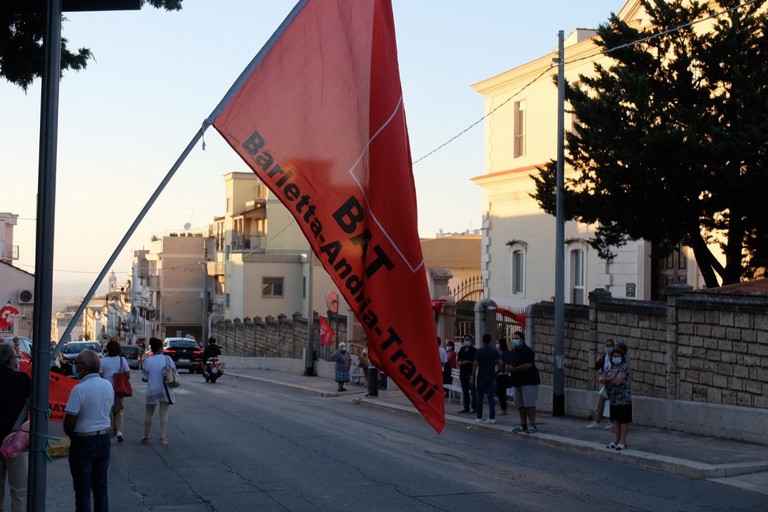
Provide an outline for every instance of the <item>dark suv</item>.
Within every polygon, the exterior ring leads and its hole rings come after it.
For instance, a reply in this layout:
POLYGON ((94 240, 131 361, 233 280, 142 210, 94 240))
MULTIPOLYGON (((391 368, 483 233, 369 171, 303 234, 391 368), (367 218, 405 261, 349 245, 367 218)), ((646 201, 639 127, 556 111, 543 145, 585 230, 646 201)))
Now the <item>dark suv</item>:
POLYGON ((172 337, 170 338, 165 338, 163 344, 163 353, 171 358, 174 362, 177 368, 181 369, 186 368, 191 373, 202 373, 202 369, 201 360, 203 352, 195 340, 187 338, 172 337))
POLYGON ((140 369, 140 365, 142 357, 142 350, 140 346, 134 345, 125 345, 121 347, 122 355, 127 362, 130 369, 140 369))

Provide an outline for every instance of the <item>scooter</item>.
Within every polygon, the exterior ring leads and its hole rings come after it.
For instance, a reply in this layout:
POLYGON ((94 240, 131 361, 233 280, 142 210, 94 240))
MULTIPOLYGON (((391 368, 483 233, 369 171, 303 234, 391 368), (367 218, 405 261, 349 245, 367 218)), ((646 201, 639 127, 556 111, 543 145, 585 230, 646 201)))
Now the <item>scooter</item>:
POLYGON ((203 375, 206 382, 215 383, 218 378, 224 374, 224 363, 219 361, 217 356, 214 356, 206 360, 203 371, 203 375))

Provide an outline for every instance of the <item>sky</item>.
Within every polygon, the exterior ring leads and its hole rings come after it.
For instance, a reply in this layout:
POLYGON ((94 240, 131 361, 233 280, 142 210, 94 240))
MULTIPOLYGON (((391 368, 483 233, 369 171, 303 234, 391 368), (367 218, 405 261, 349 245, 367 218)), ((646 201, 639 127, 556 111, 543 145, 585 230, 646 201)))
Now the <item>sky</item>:
MULTIPOLYGON (((60 86, 54 254, 54 304, 83 297, 150 196, 230 86, 294 6, 295 0, 184 0, 181 12, 168 12, 147 7, 135 12, 67 13, 62 33, 70 48, 89 47, 96 58, 81 72, 66 71, 60 86)), ((625 4, 623 0, 392 0, 397 36, 401 78, 413 160, 417 161, 483 117, 483 98, 470 86, 555 50, 558 31, 597 27, 625 4)), ((205 226, 225 211, 223 175, 232 171, 245 172, 249 169, 213 128, 205 132, 205 150, 197 144, 112 266, 120 286, 129 278, 133 250, 149 248, 151 237, 205 226)), ((0 82, 0 205, 0 211, 19 215, 13 241, 19 248, 18 267, 34 274, 41 82, 37 80, 26 92, 4 81, 0 82)), ((484 173, 482 122, 413 167, 418 203, 420 236, 479 229, 481 222, 481 190, 469 180, 484 173)), ((98 290, 106 291, 106 278, 98 290)))

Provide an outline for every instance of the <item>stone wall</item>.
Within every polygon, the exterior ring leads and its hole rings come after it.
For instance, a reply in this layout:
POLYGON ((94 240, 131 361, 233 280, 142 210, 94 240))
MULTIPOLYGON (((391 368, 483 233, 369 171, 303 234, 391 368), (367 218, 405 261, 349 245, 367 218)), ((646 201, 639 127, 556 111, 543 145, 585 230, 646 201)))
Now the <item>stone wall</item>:
MULTIPOLYGON (((259 317, 220 321, 213 324, 211 328, 211 336, 215 337, 222 350, 222 354, 228 356, 303 359, 303 354, 307 344, 307 319, 298 313, 289 318, 285 314, 274 317, 268 316, 263 319, 259 317)), ((335 344, 331 346, 320 346, 319 319, 315 317, 314 348, 320 359, 325 359, 335 349, 338 342, 346 341, 346 316, 337 316, 327 320, 335 332, 335 344)))
MULTIPOLYGON (((705 291, 692 292, 688 285, 674 285, 667 288, 667 302, 638 301, 612 298, 608 292, 597 290, 590 294, 590 306, 565 305, 565 358, 566 414, 585 417, 593 413, 598 375, 593 363, 601 353, 604 341, 609 338, 628 344, 633 372, 632 386, 635 422, 643 424, 764 443, 768 434, 768 295, 729 295, 705 291)), ((534 348, 543 386, 552 386, 554 361, 554 303, 542 302, 529 307, 528 343, 534 348)))

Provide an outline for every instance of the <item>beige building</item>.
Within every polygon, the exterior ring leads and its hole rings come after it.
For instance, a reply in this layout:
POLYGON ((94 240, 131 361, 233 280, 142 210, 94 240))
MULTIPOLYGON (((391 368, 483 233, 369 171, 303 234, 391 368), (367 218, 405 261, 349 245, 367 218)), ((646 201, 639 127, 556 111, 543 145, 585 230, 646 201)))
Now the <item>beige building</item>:
MULTIPOLYGON (((556 51, 473 85, 484 98, 485 120, 485 173, 472 179, 483 189, 482 272, 487 297, 501 306, 517 309, 539 301, 552 299, 555 294, 555 218, 543 212, 529 195, 536 190, 531 176, 557 155, 557 123, 558 93, 554 81, 558 68, 552 64, 557 55, 556 51)), ((616 250, 616 256, 610 262, 600 258, 587 241, 594 235, 594 226, 568 221, 565 227, 565 299, 567 303, 586 304, 589 291, 602 287, 618 298, 645 299, 663 298, 664 287, 673 282, 686 282, 698 288, 702 283, 691 254, 685 246, 665 260, 652 261, 650 244, 643 241, 632 242, 616 250)), ((593 42, 594 30, 576 29, 565 39, 565 79, 576 84, 579 75, 590 75, 597 60, 609 65, 593 42)), ((636 0, 629 0, 617 15, 635 26, 649 23, 636 0)), ((566 113, 565 130, 571 130, 574 118, 566 113)))
MULTIPOLYGON (((264 317, 300 313, 306 316, 309 306, 308 299, 310 271, 309 264, 309 244, 288 210, 269 191, 253 172, 232 172, 225 175, 226 211, 224 215, 215 219, 210 232, 207 253, 208 282, 206 287, 210 301, 209 320, 264 317)), ((339 291, 317 259, 312 257, 312 309, 325 317, 330 307, 340 315, 352 316, 339 291), (337 305, 327 299, 335 296, 340 300, 337 305)))
POLYGON ((190 335, 200 340, 203 334, 204 313, 202 292, 204 288, 206 267, 204 262, 205 236, 172 235, 153 239, 150 251, 135 251, 134 256, 134 274, 139 268, 139 277, 136 289, 131 292, 143 309, 152 312, 151 317, 144 326, 146 337, 154 336, 159 338, 190 335))

